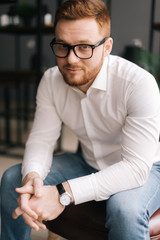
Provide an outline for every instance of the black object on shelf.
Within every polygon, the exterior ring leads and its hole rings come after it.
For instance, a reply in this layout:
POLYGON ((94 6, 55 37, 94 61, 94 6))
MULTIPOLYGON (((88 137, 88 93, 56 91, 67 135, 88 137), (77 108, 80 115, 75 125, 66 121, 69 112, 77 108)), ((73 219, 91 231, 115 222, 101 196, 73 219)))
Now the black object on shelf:
MULTIPOLYGON (((155 18, 156 4, 156 0, 151 0, 151 8, 150 23, 150 28, 149 43, 149 51, 151 52, 153 51, 154 35, 154 31, 159 31, 160 33, 160 22, 155 22, 155 18)), ((160 55, 160 52, 159 53, 160 55)))

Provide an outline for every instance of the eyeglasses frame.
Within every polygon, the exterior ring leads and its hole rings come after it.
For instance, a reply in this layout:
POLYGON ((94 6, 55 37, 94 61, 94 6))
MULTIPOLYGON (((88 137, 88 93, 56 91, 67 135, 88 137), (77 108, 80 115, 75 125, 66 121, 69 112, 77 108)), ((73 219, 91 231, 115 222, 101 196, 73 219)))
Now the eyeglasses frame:
POLYGON ((50 46, 52 50, 52 51, 55 55, 56 57, 60 58, 64 58, 68 57, 68 56, 70 52, 70 50, 73 50, 74 53, 78 58, 83 59, 88 59, 92 58, 94 49, 99 46, 103 44, 106 40, 107 39, 106 37, 104 38, 100 41, 94 45, 90 44, 80 44, 72 45, 60 43, 56 42, 56 38, 53 38, 51 42, 50 41, 50 46), (80 46, 82 45, 86 45, 91 47, 92 49, 92 53, 90 57, 86 58, 82 58, 77 55, 75 49, 75 47, 80 46), (60 44, 65 45, 68 49, 68 54, 67 52, 66 56, 62 57, 56 55, 54 51, 53 46, 55 44, 60 44))

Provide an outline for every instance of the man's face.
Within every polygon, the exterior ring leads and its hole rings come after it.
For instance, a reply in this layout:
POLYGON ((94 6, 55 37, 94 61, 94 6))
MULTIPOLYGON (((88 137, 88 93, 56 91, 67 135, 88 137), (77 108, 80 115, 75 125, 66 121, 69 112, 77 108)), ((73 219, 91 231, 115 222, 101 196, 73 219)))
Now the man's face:
MULTIPOLYGON (((60 72, 61 72, 66 83, 72 86, 75 86, 81 89, 82 86, 86 86, 86 91, 96 77, 100 70, 103 63, 104 57, 106 54, 105 45, 107 44, 105 43, 94 49, 92 58, 88 59, 81 59, 76 56, 71 49, 69 55, 65 58, 57 58, 57 62, 60 72)), ((56 42, 70 45, 83 44, 89 44, 93 45, 97 43, 107 36, 103 36, 99 31, 99 28, 97 23, 94 19, 90 18, 84 18, 86 19, 74 20, 60 20, 57 25, 55 34, 56 38, 56 42)))

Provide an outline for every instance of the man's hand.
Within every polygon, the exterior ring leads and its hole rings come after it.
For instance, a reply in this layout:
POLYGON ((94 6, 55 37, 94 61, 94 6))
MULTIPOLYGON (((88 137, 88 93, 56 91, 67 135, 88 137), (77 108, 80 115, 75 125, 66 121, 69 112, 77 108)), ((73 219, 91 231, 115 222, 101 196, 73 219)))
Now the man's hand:
POLYGON ((38 218, 39 221, 45 220, 45 221, 54 219, 58 217, 63 211, 65 207, 60 204, 59 199, 59 194, 57 190, 56 186, 43 186, 42 190, 42 194, 40 198, 36 198, 35 196, 32 197, 29 202, 31 209, 35 211, 39 217, 38 218))
MULTIPOLYGON (((36 219, 31 217, 23 211, 23 214, 21 207, 16 208, 14 212, 13 213, 13 218, 17 218, 22 214, 23 217, 25 221, 29 226, 35 230, 39 230, 39 228, 44 229, 45 229, 45 225, 42 222, 42 220, 46 220, 45 221, 54 219, 60 215, 63 211, 65 207, 60 204, 59 199, 59 194, 57 190, 56 186, 43 186, 41 189, 41 197, 38 197, 38 198, 34 195, 30 198, 28 202, 29 208, 37 214, 38 218, 36 219)), ((34 194, 33 187, 28 185, 24 187, 17 189, 18 192, 22 194, 25 192, 24 194, 34 194)))
POLYGON ((16 192, 20 193, 20 195, 17 201, 18 202, 18 206, 14 211, 12 215, 12 216, 15 220, 18 216, 22 215, 22 216, 27 224, 32 222, 32 226, 31 227, 36 230, 39 230, 39 228, 45 229, 45 225, 37 221, 38 217, 38 215, 31 209, 29 205, 29 201, 34 194, 38 199, 41 195, 41 191, 43 184, 43 182, 40 177, 38 173, 34 172, 30 172, 32 173, 27 174, 22 183, 23 187, 19 188, 16 189, 16 192))
MULTIPOLYGON (((38 174, 34 173, 32 173, 25 178, 23 182, 23 187, 15 189, 20 195, 18 199, 18 206, 14 211, 12 215, 14 219, 18 218, 21 214, 26 223, 32 228, 37 231, 41 228, 41 229, 45 229, 46 227, 42 222, 43 220, 48 221, 46 220, 51 220, 57 218, 63 211, 65 207, 60 204, 59 199, 59 194, 57 190, 56 186, 43 186, 43 183, 38 174)), ((72 197, 72 202, 74 202, 73 196, 69 185, 68 182, 64 182, 63 184, 65 188, 70 194, 72 197)))

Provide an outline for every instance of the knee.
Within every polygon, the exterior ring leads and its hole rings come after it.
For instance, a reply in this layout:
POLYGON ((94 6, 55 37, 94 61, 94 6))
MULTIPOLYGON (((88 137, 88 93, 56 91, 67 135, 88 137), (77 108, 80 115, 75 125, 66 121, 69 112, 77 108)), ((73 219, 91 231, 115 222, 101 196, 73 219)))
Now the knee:
POLYGON ((107 208, 107 215, 110 220, 114 225, 117 221, 117 225, 118 224, 126 225, 126 223, 132 222, 138 222, 141 214, 140 204, 134 200, 132 201, 130 201, 131 199, 124 198, 124 199, 119 196, 114 196, 108 201, 107 208))
POLYGON ((21 164, 17 165, 11 167, 4 172, 2 176, 1 183, 1 188, 2 190, 4 186, 5 188, 6 189, 8 188, 6 187, 16 186, 14 187, 19 187, 21 184, 21 178, 22 180, 21 173, 21 164))
POLYGON ((0 191, 1 203, 1 210, 2 214, 6 214, 7 213, 11 214, 11 213, 17 206, 17 202, 18 194, 15 192, 15 188, 21 186, 21 165, 16 165, 6 170, 3 175, 1 181, 0 191))

